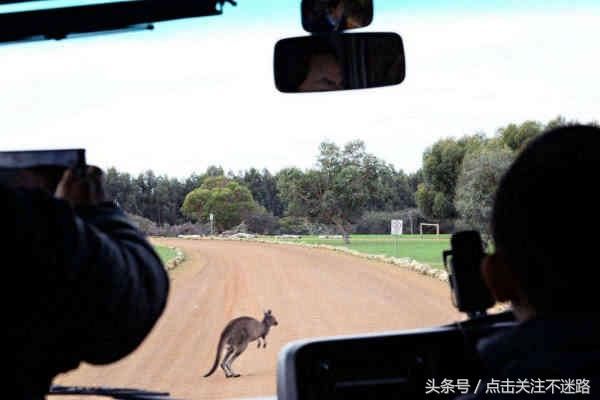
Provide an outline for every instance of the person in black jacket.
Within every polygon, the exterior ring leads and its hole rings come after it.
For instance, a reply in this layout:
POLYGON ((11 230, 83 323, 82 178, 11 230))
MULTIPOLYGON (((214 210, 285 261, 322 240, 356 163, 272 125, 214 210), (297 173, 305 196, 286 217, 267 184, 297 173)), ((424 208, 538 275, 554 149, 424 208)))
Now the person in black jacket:
POLYGON ((600 399, 600 315, 596 293, 598 282, 594 271, 599 265, 595 251, 598 244, 597 230, 600 225, 599 206, 597 187, 600 170, 600 129, 592 126, 572 125, 552 130, 535 139, 522 151, 501 181, 496 195, 492 218, 492 231, 496 252, 486 257, 482 266, 483 276, 494 297, 501 302, 510 301, 519 324, 515 328, 480 341, 478 349, 486 369, 480 391, 463 398, 533 398, 581 395, 600 399))
POLYGON ((169 287, 168 277, 161 261, 149 243, 118 208, 104 198, 101 170, 88 166, 86 177, 79 178, 70 170, 65 172, 53 196, 44 189, 43 180, 32 180, 34 188, 16 189, 0 185, 1 236, 4 283, 2 294, 3 314, 3 362, 8 368, 3 397, 14 399, 43 399, 56 375, 77 368, 80 363, 107 364, 123 358, 137 348, 151 330, 165 308, 169 287))

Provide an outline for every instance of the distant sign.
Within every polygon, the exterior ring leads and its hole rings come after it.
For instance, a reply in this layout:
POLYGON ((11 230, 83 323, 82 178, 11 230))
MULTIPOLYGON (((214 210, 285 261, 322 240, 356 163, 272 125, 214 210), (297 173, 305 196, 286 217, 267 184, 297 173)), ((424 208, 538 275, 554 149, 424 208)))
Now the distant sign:
POLYGON ((402 235, 403 233, 403 221, 401 220, 391 220, 391 234, 394 235, 402 235))
POLYGON ((210 213, 209 217, 210 221, 213 221, 214 219, 214 214, 212 213, 210 213))

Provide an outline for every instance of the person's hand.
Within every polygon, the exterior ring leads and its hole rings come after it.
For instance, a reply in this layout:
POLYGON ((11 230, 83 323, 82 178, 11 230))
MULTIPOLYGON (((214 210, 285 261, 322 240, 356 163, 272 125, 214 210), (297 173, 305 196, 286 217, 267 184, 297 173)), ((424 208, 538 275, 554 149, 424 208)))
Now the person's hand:
POLYGON ((105 195, 103 179, 103 172, 99 168, 92 166, 87 166, 84 176, 80 177, 71 169, 65 171, 55 191, 55 197, 61 199, 68 201, 73 206, 78 206, 95 205, 105 201, 105 195))

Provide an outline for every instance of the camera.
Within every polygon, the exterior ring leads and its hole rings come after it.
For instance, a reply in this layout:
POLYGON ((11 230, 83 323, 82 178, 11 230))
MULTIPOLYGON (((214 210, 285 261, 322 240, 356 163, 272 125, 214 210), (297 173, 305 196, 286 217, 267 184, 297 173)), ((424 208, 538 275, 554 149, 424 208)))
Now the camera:
POLYGON ((65 149, 63 150, 42 150, 20 151, 0 151, 0 184, 10 187, 31 188, 43 189, 50 193, 54 193, 66 169, 73 169, 75 173, 81 176, 85 173, 86 166, 85 155, 85 150, 81 149, 65 149))
POLYGON ((451 241, 451 250, 447 250, 443 252, 443 262, 449 276, 449 281, 452 294, 452 300, 454 305, 459 311, 467 313, 470 318, 486 315, 487 309, 493 306, 495 302, 484 281, 481 272, 481 264, 485 255, 484 246, 478 231, 463 231, 452 234, 451 241))

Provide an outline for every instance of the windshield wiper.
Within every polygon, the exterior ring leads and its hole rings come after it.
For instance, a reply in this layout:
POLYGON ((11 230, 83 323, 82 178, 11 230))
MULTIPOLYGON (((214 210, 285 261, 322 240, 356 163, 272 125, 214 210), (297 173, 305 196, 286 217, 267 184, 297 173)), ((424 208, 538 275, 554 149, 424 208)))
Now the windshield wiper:
POLYGON ((93 387, 64 386, 58 385, 53 385, 49 390, 48 395, 78 395, 103 396, 121 400, 177 400, 170 397, 168 392, 159 392, 128 388, 93 387))

